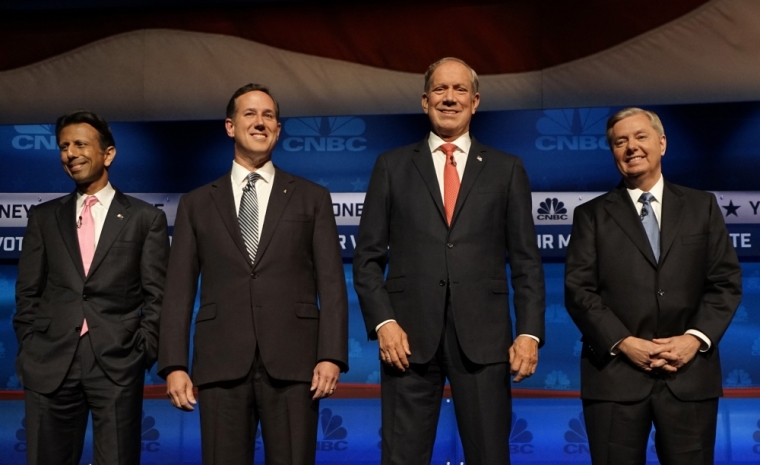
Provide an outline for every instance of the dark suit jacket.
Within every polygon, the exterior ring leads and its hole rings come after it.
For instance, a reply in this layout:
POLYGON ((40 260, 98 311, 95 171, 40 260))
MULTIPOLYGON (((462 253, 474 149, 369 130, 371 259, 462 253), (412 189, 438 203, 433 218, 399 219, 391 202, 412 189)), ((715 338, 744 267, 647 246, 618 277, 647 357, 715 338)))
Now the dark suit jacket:
POLYGON ((513 335, 508 300, 507 261, 511 266, 517 334, 528 333, 544 340, 544 283, 542 266, 533 225, 530 188, 522 163, 518 158, 485 146, 473 139, 456 204, 451 227, 447 227, 441 195, 427 138, 419 143, 381 154, 375 164, 365 201, 354 258, 354 280, 369 337, 376 338, 375 326, 386 319, 395 319, 408 335, 413 363, 427 363, 436 352, 443 330, 448 279, 456 330, 460 345, 469 359, 480 364, 506 362, 513 335), (387 280, 384 275, 387 263, 387 280))
POLYGON ((33 207, 30 211, 19 264, 16 291, 17 310, 13 320, 19 346, 16 364, 18 376, 24 387, 40 393, 50 393, 60 385, 68 370, 77 347, 80 327, 86 316, 90 339, 99 364, 113 382, 119 385, 130 385, 157 357, 159 310, 161 306, 169 246, 166 217, 164 212, 138 199, 125 195, 117 190, 107 214, 88 276, 85 277, 77 234, 75 193, 33 207))
POLYGON ((200 307, 196 319, 192 375, 195 385, 242 378, 250 371, 257 346, 267 372, 276 379, 309 382, 318 361, 331 360, 347 371, 347 301, 342 260, 330 195, 324 187, 277 169, 253 269, 243 240, 235 209, 230 173, 183 196, 178 209, 170 258, 165 304, 162 310, 159 373, 164 376, 177 367, 187 369, 191 320, 199 274, 201 278, 200 307))
POLYGON ((634 367, 623 354, 612 357, 609 352, 616 343, 629 335, 648 340, 681 335, 688 329, 699 330, 712 340, 711 350, 697 353, 693 360, 675 374, 665 376, 671 391, 681 400, 689 401, 713 398, 723 395, 718 345, 741 299, 741 269, 726 229, 719 206, 712 194, 678 186, 665 182, 662 202, 661 251, 659 264, 655 260, 643 226, 627 191, 622 184, 616 189, 575 209, 572 233, 566 258, 565 299, 567 310, 581 331, 584 342, 581 359, 581 396, 586 399, 621 401, 639 401, 651 392, 655 377, 634 367))

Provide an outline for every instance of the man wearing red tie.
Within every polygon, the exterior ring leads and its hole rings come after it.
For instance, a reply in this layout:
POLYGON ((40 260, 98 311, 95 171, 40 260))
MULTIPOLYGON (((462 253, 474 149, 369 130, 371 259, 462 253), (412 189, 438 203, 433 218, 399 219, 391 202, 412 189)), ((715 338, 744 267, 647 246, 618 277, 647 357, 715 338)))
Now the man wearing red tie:
POLYGON ((57 119, 56 136, 64 169, 76 184, 76 192, 31 208, 19 263, 16 291, 17 310, 13 321, 19 345, 16 367, 18 376, 25 389, 28 464, 77 464, 81 458, 88 416, 92 412, 95 464, 138 464, 140 460, 140 435, 144 373, 157 359, 158 322, 169 250, 166 216, 162 211, 140 200, 123 194, 108 182, 108 173, 116 154, 115 142, 106 121, 91 112, 76 111, 57 119))
POLYGON ((469 123, 480 102, 476 72, 458 58, 445 58, 428 67, 421 106, 431 120, 432 132, 421 142, 379 155, 367 191, 354 260, 354 280, 369 337, 378 340, 382 365, 382 463, 418 465, 430 462, 445 380, 449 380, 466 460, 469 465, 509 464, 509 435, 511 422, 510 373, 517 383, 535 372, 539 347, 544 341, 544 279, 531 215, 531 192, 521 159, 482 145, 469 135, 469 123), (507 263, 511 267, 516 319, 514 333, 508 303, 507 263))

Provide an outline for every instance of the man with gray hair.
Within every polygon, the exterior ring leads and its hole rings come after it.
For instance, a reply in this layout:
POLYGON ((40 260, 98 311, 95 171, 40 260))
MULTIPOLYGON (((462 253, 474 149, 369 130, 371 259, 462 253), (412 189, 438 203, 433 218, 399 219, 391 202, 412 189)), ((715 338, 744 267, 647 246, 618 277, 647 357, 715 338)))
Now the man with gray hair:
POLYGON ((369 337, 378 340, 381 360, 382 410, 382 463, 418 465, 430 462, 445 381, 449 380, 466 461, 469 465, 508 464, 511 417, 510 373, 517 383, 535 372, 539 347, 544 341, 544 279, 531 213, 531 192, 521 159, 485 146, 470 136, 469 124, 480 102, 476 72, 458 58, 445 58, 431 65, 426 74, 421 106, 430 119, 432 130, 421 142, 379 155, 367 191, 354 260, 354 280, 369 337), (516 319, 514 333, 509 310, 507 264, 511 267, 516 319))
POLYGON ((666 150, 666 137, 658 115, 635 107, 615 113, 607 122, 607 138, 623 180, 617 188, 575 209, 572 234, 566 258, 565 289, 566 308, 583 335, 581 362, 581 393, 592 464, 643 465, 646 461, 646 449, 652 425, 656 428, 655 446, 661 464, 705 465, 713 463, 718 403, 722 388, 718 345, 741 299, 741 269, 714 195, 665 182, 661 172, 661 160, 666 150))

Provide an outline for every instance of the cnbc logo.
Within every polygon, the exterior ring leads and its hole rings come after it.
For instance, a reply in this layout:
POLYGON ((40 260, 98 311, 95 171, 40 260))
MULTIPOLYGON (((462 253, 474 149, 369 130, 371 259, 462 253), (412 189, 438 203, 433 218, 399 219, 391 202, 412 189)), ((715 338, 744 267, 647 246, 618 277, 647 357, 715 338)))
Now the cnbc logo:
POLYGON ((291 152, 337 152, 346 151, 358 152, 366 149, 367 139, 361 136, 365 133, 365 122, 359 118, 342 116, 344 117, 326 117, 292 118, 287 120, 284 125, 284 130, 288 137, 284 138, 282 146, 285 150, 291 152))
POLYGON ((565 453, 574 455, 581 454, 589 454, 588 438, 585 426, 584 415, 581 411, 577 418, 572 418, 568 423, 569 429, 565 432, 564 437, 566 444, 563 449, 565 453))
POLYGON ((606 138, 606 121, 609 114, 609 108, 583 108, 577 109, 544 110, 544 114, 536 123, 536 129, 540 135, 535 140, 535 147, 542 151, 577 151, 610 150, 606 138))
POLYGON ((540 202, 539 207, 537 210, 537 220, 568 220, 567 210, 565 207, 564 203, 555 198, 546 198, 544 201, 540 202))
POLYGON ((533 435, 527 428, 528 424, 526 420, 518 417, 513 411, 512 415, 510 439, 510 452, 512 455, 519 454, 534 454, 534 448, 532 443, 533 435))
POLYGON ((141 450, 145 452, 158 452, 160 449, 160 444, 158 441, 160 435, 159 431, 155 428, 155 420, 152 416, 147 416, 143 410, 142 414, 141 431, 141 450))
POLYGON ((26 426, 26 418, 24 417, 21 422, 21 428, 16 431, 16 438, 17 442, 15 443, 13 447, 16 452, 26 452, 27 448, 26 435, 27 437, 26 426))
POLYGON ((319 421, 320 425, 322 439, 317 441, 317 451, 342 451, 346 450, 349 443, 345 440, 348 434, 346 428, 342 426, 342 417, 333 414, 332 410, 328 408, 324 408, 321 412, 319 421))
POLYGON ((14 125, 17 135, 12 138, 11 144, 14 149, 21 150, 58 150, 55 136, 52 125, 14 125))

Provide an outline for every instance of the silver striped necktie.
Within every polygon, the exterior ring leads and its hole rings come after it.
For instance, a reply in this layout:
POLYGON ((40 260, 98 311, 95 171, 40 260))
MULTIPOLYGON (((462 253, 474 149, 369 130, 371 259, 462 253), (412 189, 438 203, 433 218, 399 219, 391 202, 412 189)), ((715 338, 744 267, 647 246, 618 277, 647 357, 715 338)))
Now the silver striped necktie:
POLYGON ((255 184, 261 177, 258 173, 253 172, 247 175, 248 183, 243 189, 243 193, 240 204, 238 218, 243 238, 252 263, 253 265, 255 258, 259 240, 258 202, 255 184))

